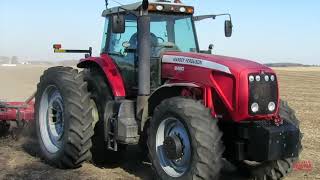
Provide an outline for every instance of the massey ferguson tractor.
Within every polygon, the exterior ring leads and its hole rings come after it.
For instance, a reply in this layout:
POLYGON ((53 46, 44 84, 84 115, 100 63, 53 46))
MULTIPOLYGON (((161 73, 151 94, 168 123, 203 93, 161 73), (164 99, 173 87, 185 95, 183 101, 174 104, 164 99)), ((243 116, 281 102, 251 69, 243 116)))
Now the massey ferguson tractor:
POLYGON ((184 4, 177 0, 173 2, 163 1, 149 2, 145 0, 142 2, 106 9, 102 15, 105 21, 101 53, 100 57, 91 57, 92 50, 70 50, 62 49, 61 45, 54 45, 54 52, 59 53, 86 53, 86 57, 76 65, 83 71, 69 67, 53 67, 46 70, 40 79, 35 97, 35 113, 36 129, 42 157, 49 163, 61 168, 77 168, 84 162, 91 159, 114 158, 116 154, 125 150, 128 145, 140 145, 141 149, 148 155, 158 179, 169 180, 218 179, 225 160, 230 162, 250 178, 259 179, 279 179, 287 175, 292 169, 292 165, 297 160, 302 148, 299 124, 294 112, 285 101, 280 100, 278 77, 272 69, 252 61, 211 54, 212 45, 208 50, 200 50, 197 36, 195 22, 207 19, 214 19, 219 16, 227 17, 225 24, 225 36, 230 37, 232 33, 232 23, 230 14, 194 16, 194 8, 184 4))

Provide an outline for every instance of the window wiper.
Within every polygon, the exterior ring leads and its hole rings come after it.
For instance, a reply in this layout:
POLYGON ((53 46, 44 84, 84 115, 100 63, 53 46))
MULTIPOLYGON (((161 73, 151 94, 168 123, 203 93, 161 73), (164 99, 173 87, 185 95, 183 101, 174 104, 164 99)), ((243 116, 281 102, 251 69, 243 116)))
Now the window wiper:
POLYGON ((122 56, 124 55, 119 52, 109 52, 108 54, 111 55, 122 56))

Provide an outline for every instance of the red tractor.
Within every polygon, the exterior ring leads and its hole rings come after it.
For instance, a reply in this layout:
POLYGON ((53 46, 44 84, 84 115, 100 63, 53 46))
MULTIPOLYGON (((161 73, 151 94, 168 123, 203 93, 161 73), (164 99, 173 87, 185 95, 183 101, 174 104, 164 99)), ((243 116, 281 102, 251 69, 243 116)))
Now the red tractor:
MULTIPOLYGON (((252 177, 258 179, 279 179, 285 176, 291 171, 293 162, 297 160, 302 147, 299 123, 293 110, 279 98, 278 78, 273 70, 256 62, 235 58, 213 55, 211 53, 212 45, 208 50, 200 51, 194 22, 206 19, 215 19, 218 15, 194 16, 194 8, 183 4, 178 0, 173 3, 165 1, 144 2, 106 9, 102 15, 106 20, 100 57, 91 57, 91 50, 65 50, 59 45, 54 45, 56 53, 87 53, 85 59, 81 59, 77 66, 85 70, 81 71, 68 67, 52 67, 45 71, 40 80, 35 98, 35 112, 36 126, 42 157, 50 163, 62 168, 77 168, 86 160, 107 155, 111 158, 117 152, 123 151, 127 145, 140 145, 148 154, 154 170, 159 179, 218 179, 224 160, 228 160, 241 170, 245 171, 252 177)), ((232 33, 232 23, 230 14, 222 14, 229 18, 225 22, 225 36, 230 37, 232 33)))

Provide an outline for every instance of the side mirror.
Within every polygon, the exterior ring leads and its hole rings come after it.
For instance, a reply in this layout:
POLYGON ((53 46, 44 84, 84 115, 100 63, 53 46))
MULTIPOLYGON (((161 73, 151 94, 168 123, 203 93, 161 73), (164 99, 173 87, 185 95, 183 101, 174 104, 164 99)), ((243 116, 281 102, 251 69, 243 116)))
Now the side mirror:
POLYGON ((231 37, 232 36, 233 28, 232 21, 230 20, 226 20, 225 23, 225 36, 227 37, 231 37))
POLYGON ((111 20, 112 22, 111 21, 112 25, 112 32, 115 33, 124 33, 125 31, 125 19, 124 15, 120 14, 115 14, 117 15, 113 15, 111 20))
POLYGON ((209 50, 213 50, 214 45, 212 44, 210 44, 208 48, 209 50))

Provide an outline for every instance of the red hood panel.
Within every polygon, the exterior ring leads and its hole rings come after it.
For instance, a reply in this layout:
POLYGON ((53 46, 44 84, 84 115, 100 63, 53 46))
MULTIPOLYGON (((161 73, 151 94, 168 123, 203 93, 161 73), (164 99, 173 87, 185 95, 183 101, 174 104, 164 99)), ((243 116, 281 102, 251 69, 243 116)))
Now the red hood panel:
MULTIPOLYGON (((271 114, 254 116, 249 114, 248 108, 249 104, 250 89, 248 78, 248 74, 262 74, 266 73, 271 74, 275 74, 273 70, 261 64, 252 61, 236 58, 222 56, 194 53, 172 52, 165 52, 162 58, 162 78, 170 80, 171 83, 194 83, 202 87, 213 87, 224 104, 228 112, 223 109, 225 108, 219 109, 220 106, 216 108, 219 113, 230 115, 231 119, 238 122, 239 121, 254 119, 273 119, 278 112, 271 114)), ((209 102, 211 102, 212 98, 211 96, 209 102)), ((274 89, 274 91, 278 91, 278 89, 274 89)), ((230 117, 224 116, 228 119, 230 117)))
POLYGON ((242 71, 246 69, 255 69, 268 70, 272 70, 269 68, 261 64, 248 60, 237 58, 222 56, 205 54, 195 53, 175 52, 167 52, 163 55, 166 56, 173 56, 191 58, 199 59, 215 63, 219 65, 225 66, 229 68, 232 74, 236 73, 240 73, 242 71))

